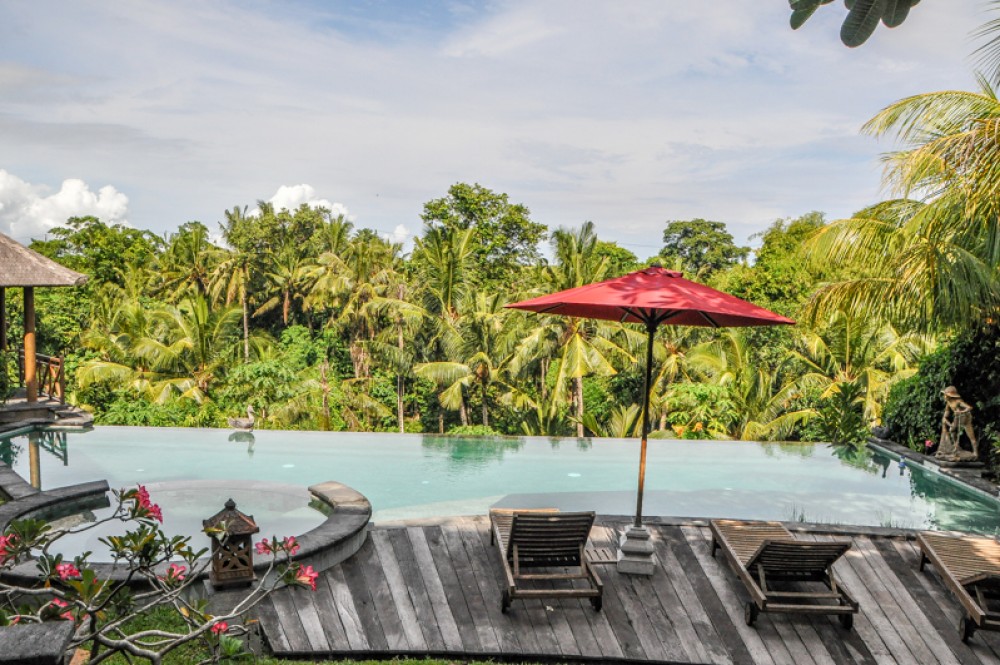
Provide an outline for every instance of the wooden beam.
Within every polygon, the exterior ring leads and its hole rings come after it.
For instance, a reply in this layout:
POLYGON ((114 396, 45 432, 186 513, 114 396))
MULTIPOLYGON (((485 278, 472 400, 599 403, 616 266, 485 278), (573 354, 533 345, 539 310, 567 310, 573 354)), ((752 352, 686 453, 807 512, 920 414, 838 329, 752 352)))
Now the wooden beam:
POLYGON ((0 287, 0 352, 4 352, 8 350, 7 330, 6 309, 6 287, 0 287))
POLYGON ((24 358, 26 397, 28 403, 38 402, 38 385, 36 361, 35 308, 33 287, 24 287, 24 358))
POLYGON ((29 449, 29 477, 31 486, 39 490, 41 489, 40 454, 40 433, 34 430, 28 433, 29 449))

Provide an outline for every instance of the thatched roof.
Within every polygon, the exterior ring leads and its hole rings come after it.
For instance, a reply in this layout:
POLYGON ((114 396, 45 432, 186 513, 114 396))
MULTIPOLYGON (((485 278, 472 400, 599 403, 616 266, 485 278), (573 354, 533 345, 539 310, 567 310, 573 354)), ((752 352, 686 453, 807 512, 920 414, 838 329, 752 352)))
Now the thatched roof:
POLYGON ((0 233, 0 287, 77 286, 86 282, 88 277, 67 268, 44 256, 20 244, 8 236, 0 233))

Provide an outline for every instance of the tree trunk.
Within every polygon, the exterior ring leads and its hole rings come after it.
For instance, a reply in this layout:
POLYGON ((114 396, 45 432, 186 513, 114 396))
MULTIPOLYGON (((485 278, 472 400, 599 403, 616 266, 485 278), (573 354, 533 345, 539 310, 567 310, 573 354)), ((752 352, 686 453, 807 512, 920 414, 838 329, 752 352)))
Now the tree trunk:
POLYGON ((466 405, 465 400, 463 395, 460 405, 460 421, 462 426, 468 426, 468 414, 466 405))
POLYGON ((547 359, 542 359, 540 366, 541 373, 540 378, 540 386, 541 402, 544 403, 547 396, 546 378, 549 364, 547 359))
POLYGON ((485 427, 489 427, 489 420, 488 413, 487 398, 488 386, 486 382, 483 382, 482 387, 482 403, 481 407, 482 417, 482 423, 485 427))
POLYGON ((576 377, 574 380, 574 387, 576 412, 576 416, 578 420, 577 425, 577 437, 583 437, 585 433, 582 418, 584 413, 583 392, 583 381, 582 377, 576 377))
POLYGON ((289 289, 284 291, 283 310, 283 324, 287 327, 289 319, 291 302, 289 289))
POLYGON ((330 387, 327 379, 328 361, 324 359, 320 367, 320 382, 322 393, 322 415, 321 430, 325 431, 329 431, 330 427, 330 418, 329 397, 330 387))
POLYGON ((248 299, 245 288, 241 296, 241 302, 243 314, 243 326, 244 348, 244 359, 245 363, 249 363, 249 322, 248 299))
POLYGON ((444 412, 443 408, 439 406, 438 412, 439 434, 444 434, 444 412))
MULTIPOLYGON (((404 414, 404 392, 405 384, 401 369, 397 375, 397 416, 400 433, 405 433, 404 414)), ((401 356, 404 349, 404 338, 402 325, 398 325, 397 330, 397 341, 401 356)))

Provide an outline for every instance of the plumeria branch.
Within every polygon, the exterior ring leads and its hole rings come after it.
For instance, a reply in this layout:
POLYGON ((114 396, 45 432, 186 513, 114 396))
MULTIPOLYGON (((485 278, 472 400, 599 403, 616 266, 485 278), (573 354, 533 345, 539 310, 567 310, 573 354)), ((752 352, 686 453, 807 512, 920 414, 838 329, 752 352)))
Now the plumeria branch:
MULTIPOLYGON (((114 509, 109 516, 83 526, 56 530, 39 520, 24 520, 12 523, 0 536, 0 624, 71 619, 79 624, 70 647, 91 643, 91 664, 97 665, 119 652, 158 664, 166 653, 193 641, 201 641, 208 649, 205 663, 218 662, 225 642, 247 633, 247 628, 234 623, 282 584, 316 588, 317 572, 292 560, 300 548, 294 537, 264 539, 254 547, 258 555, 270 557, 260 583, 250 589, 229 612, 215 617, 207 612, 205 600, 191 601, 188 589, 202 577, 212 563, 205 550, 192 550, 189 537, 167 537, 162 531, 163 512, 141 484, 135 488, 114 491, 114 509), (89 530, 116 520, 132 526, 124 535, 99 539, 110 549, 114 565, 124 568, 125 574, 117 580, 101 579, 88 562, 89 552, 69 560, 55 552, 62 537, 89 530), (170 607, 183 620, 186 631, 145 630, 127 634, 126 627, 133 619, 159 607, 170 607), (3 573, 26 561, 33 561, 40 572, 40 583, 31 587, 4 580, 3 573)), ((222 530, 205 531, 224 542, 226 535, 222 530)))

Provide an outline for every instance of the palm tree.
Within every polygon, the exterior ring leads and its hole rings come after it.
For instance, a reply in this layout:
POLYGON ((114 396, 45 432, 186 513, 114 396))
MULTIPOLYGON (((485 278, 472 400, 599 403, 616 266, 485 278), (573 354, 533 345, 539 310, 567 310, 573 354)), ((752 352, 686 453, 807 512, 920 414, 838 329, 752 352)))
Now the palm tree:
POLYGON ((308 258, 301 254, 298 248, 289 245, 281 248, 276 252, 269 255, 268 267, 264 272, 265 283, 270 287, 271 296, 259 306, 254 313, 255 318, 280 306, 282 314, 282 324, 287 327, 290 321, 294 301, 303 300, 310 289, 313 267, 308 258))
POLYGON ((201 403, 207 399, 209 390, 233 358, 238 336, 239 309, 234 308, 212 311, 204 298, 196 298, 146 314, 137 302, 118 321, 118 332, 96 334, 87 337, 90 347, 103 351, 103 359, 84 362, 78 373, 78 380, 83 387, 95 382, 108 381, 145 393, 160 404, 175 395, 201 403))
POLYGON ((915 374, 918 359, 934 349, 934 337, 913 333, 901 334, 889 324, 878 324, 869 319, 855 319, 844 313, 835 313, 823 328, 802 330, 796 349, 790 350, 790 357, 806 369, 794 382, 800 390, 819 389, 821 398, 828 398, 850 384, 857 387, 865 418, 868 423, 878 422, 890 388, 894 383, 915 374))
MULTIPOLYGON (((557 394, 561 399, 567 396, 566 387, 573 384, 567 395, 574 411, 573 419, 577 424, 577 436, 584 436, 583 377, 593 375, 612 375, 617 373, 612 360, 635 361, 633 356, 617 338, 627 336, 622 325, 600 321, 567 317, 545 317, 523 338, 515 355, 512 371, 522 373, 532 366, 533 362, 552 352, 558 353, 557 377, 555 383, 557 394)), ((587 221, 578 230, 558 229, 552 235, 556 261, 555 265, 546 267, 543 275, 547 290, 558 291, 602 280, 606 277, 608 259, 596 253, 598 239, 592 222, 587 221)))
POLYGON ((414 366, 415 350, 407 341, 412 339, 428 316, 426 310, 410 300, 410 284, 399 274, 397 281, 386 289, 386 295, 377 297, 368 303, 368 307, 376 314, 384 317, 391 322, 372 344, 373 353, 389 366, 396 374, 397 421, 400 433, 405 433, 404 402, 406 377, 410 374, 414 366))
POLYGON ((713 384, 726 388, 732 414, 729 435, 738 439, 780 439, 791 433, 796 425, 811 417, 812 411, 801 409, 789 412, 790 401, 797 395, 795 384, 782 381, 782 372, 774 370, 757 361, 743 331, 730 329, 714 340, 703 343, 691 349, 687 355, 688 367, 713 384))
POLYGON ((856 318, 864 314, 886 319, 903 328, 930 331, 974 325, 1000 306, 1000 290, 995 273, 1000 261, 1000 141, 1000 103, 993 88, 981 78, 979 92, 949 91, 912 96, 888 106, 865 125, 865 131, 880 136, 893 131, 903 148, 886 156, 885 182, 907 198, 884 202, 820 230, 809 246, 810 254, 823 261, 842 262, 856 269, 854 278, 827 286, 814 295, 807 312, 812 321, 823 321, 838 310, 856 318))
POLYGON ((166 250, 159 258, 159 272, 161 280, 161 291, 167 294, 169 300, 176 302, 186 298, 208 295, 211 276, 222 254, 221 250, 210 241, 207 227, 198 222, 190 222, 181 226, 180 230, 168 238, 166 250))
POLYGON ((474 384, 478 385, 481 399, 481 424, 489 427, 489 393, 491 385, 499 379, 510 359, 514 344, 509 312, 503 308, 505 300, 500 293, 489 294, 479 293, 468 299, 456 326, 459 339, 456 350, 457 360, 422 363, 417 365, 414 371, 418 376, 429 379, 445 388, 438 398, 445 408, 460 410, 465 406, 465 390, 474 384))
POLYGON ((257 261, 259 255, 248 244, 237 241, 254 222, 254 218, 247 216, 247 206, 241 208, 234 206, 232 210, 225 210, 226 223, 222 224, 223 237, 232 249, 224 252, 210 280, 210 293, 215 304, 222 300, 221 295, 225 294, 224 302, 227 307, 238 299, 242 310, 244 363, 250 362, 250 332, 249 327, 252 278, 258 268, 257 261))

